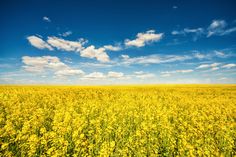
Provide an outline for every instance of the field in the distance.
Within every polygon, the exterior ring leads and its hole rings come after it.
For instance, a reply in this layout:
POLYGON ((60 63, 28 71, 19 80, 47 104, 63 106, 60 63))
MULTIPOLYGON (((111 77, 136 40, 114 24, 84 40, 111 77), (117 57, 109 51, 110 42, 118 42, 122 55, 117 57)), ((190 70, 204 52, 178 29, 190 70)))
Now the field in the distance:
POLYGON ((234 156, 236 151, 236 85, 161 85, 159 86, 112 86, 102 87, 42 86, 0 86, 0 156, 68 156, 72 155, 77 156, 221 156, 234 156))

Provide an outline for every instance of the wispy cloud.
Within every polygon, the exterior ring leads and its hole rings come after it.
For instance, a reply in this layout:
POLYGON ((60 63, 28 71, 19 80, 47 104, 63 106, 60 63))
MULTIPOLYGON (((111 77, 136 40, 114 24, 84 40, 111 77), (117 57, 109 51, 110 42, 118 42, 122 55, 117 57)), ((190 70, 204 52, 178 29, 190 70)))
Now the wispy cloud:
POLYGON ((66 37, 71 35, 72 33, 72 31, 67 31, 63 33, 58 35, 65 37, 66 37))
POLYGON ((154 55, 141 56, 137 57, 132 57, 132 58, 127 55, 123 55, 122 58, 121 64, 156 64, 172 62, 181 61, 192 59, 192 57, 187 55, 158 55, 154 54, 154 55))
POLYGON ((44 15, 43 20, 47 22, 51 22, 50 18, 46 16, 45 17, 44 15))
POLYGON ((79 69, 73 69, 67 68, 65 69, 56 71, 55 74, 55 75, 60 76, 68 76, 79 75, 83 75, 84 73, 85 72, 79 69))
POLYGON ((170 34, 175 35, 183 35, 192 34, 193 38, 194 42, 195 41, 204 34, 204 29, 202 28, 193 28, 195 29, 191 28, 193 29, 187 28, 183 28, 185 29, 179 31, 175 30, 171 32, 173 33, 170 34))
POLYGON ((225 26, 226 28, 227 23, 223 20, 213 20, 211 24, 210 25, 207 30, 208 30, 207 37, 209 37, 213 35, 218 35, 223 33, 224 31, 225 26))
POLYGON ((161 74, 169 74, 182 73, 189 73, 195 71, 191 69, 183 69, 185 70, 181 70, 167 71, 161 72, 161 74))
POLYGON ((218 50, 214 50, 205 52, 201 52, 194 50, 193 53, 193 57, 194 57, 201 60, 206 59, 211 60, 209 59, 216 58, 227 58, 235 56, 235 55, 228 51, 218 50))
POLYGON ((220 67, 225 68, 231 69, 230 68, 236 67, 236 64, 232 63, 230 64, 226 64, 220 67))
POLYGON ((230 34, 236 31, 236 27, 233 27, 229 28, 227 22, 224 20, 213 20, 210 25, 206 28, 198 27, 200 28, 185 28, 182 30, 174 30, 170 33, 173 35, 185 35, 192 34, 193 38, 194 42, 195 41, 199 38, 204 36, 205 37, 218 36, 222 36, 230 34))
POLYGON ((176 9, 178 8, 178 6, 174 6, 171 8, 176 9))
POLYGON ((46 42, 44 41, 39 37, 32 35, 34 36, 28 36, 27 39, 31 45, 39 49, 47 49, 51 51, 53 50, 52 46, 51 46, 46 42))
POLYGON ((86 62, 82 62, 78 64, 82 67, 91 68, 95 69, 93 68, 106 68, 114 66, 113 64, 101 63, 96 63, 86 62))
POLYGON ((101 72, 93 72, 82 77, 80 78, 83 79, 95 80, 99 80, 110 79, 108 78, 113 79, 122 79, 126 78, 124 74, 125 73, 119 72, 110 71, 106 74, 105 74, 101 72))
POLYGON ((209 27, 208 28, 207 37, 210 37, 214 35, 220 36, 227 35, 236 31, 236 27, 228 28, 227 27, 228 23, 227 25, 226 21, 222 20, 213 20, 209 27))
POLYGON ((202 64, 195 68, 198 69, 204 69, 211 68, 213 70, 217 70, 220 68, 218 66, 222 64, 220 63, 214 63, 210 64, 202 64))
POLYGON ((104 45, 106 46, 102 46, 107 50, 114 51, 118 51, 122 50, 122 47, 118 45, 119 46, 108 45, 104 45))
POLYGON ((154 78, 156 75, 152 73, 145 72, 141 71, 136 71, 135 73, 134 71, 134 75, 136 78, 143 79, 154 78))
POLYGON ((128 39, 125 40, 125 45, 129 47, 130 46, 138 47, 142 47, 149 43, 154 42, 160 41, 163 37, 164 33, 155 33, 155 30, 148 30, 150 31, 146 31, 145 33, 139 33, 136 35, 136 39, 132 40, 128 39))
POLYGON ((95 72, 91 73, 87 75, 86 75, 81 79, 90 79, 94 80, 101 79, 105 79, 106 77, 103 73, 99 72, 95 72))

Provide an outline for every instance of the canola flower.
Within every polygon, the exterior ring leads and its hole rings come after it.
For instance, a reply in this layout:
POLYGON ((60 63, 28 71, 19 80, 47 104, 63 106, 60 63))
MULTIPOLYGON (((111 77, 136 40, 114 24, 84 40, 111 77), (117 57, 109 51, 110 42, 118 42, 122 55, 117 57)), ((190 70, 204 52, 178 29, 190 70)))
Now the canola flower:
POLYGON ((104 87, 42 86, 0 86, 0 156, 71 156, 75 157, 80 156, 178 156, 236 156, 236 85, 160 85, 158 86, 110 86, 104 87))

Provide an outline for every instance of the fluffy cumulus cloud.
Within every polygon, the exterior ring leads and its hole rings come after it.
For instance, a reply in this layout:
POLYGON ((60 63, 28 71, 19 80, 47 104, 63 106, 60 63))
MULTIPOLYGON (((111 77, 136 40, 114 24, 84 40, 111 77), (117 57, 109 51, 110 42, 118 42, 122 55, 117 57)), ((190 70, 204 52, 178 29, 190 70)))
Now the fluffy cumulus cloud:
POLYGON ((44 49, 53 50, 53 49, 48 43, 44 41, 39 37, 32 35, 34 36, 28 36, 27 39, 31 45, 39 49, 44 49))
POLYGON ((69 67, 66 64, 62 63, 58 57, 50 56, 34 57, 27 56, 23 56, 22 59, 22 61, 25 65, 23 67, 26 71, 33 72, 41 72, 48 68, 49 69, 57 70, 59 69, 63 69, 69 67))
POLYGON ((101 48, 96 49, 95 46, 92 45, 84 49, 80 52, 80 55, 83 57, 91 58, 95 58, 99 61, 104 62, 108 62, 110 60, 109 57, 105 51, 105 47, 104 49, 103 47, 101 48))
POLYGON ((72 41, 66 40, 56 37, 48 37, 47 42, 48 43, 52 46, 58 49, 59 50, 70 51, 74 51, 78 52, 82 50, 83 48, 83 46, 86 41, 83 39, 78 40, 80 41, 72 41))
POLYGON ((125 41, 125 45, 128 46, 142 47, 146 45, 147 43, 160 41, 163 37, 164 34, 162 33, 155 33, 155 30, 150 30, 148 31, 144 32, 146 33, 139 33, 136 35, 136 39, 132 40, 126 39, 125 41))
MULTIPOLYGON (((101 62, 107 62, 111 61, 106 51, 119 51, 123 48, 119 45, 114 46, 112 45, 105 45, 99 48, 95 48, 95 46, 91 45, 87 47, 84 46, 87 41, 87 40, 81 38, 80 40, 76 41, 65 40, 65 39, 53 36, 49 36, 46 41, 42 40, 40 37, 34 36, 30 36, 27 38, 31 45, 33 46, 40 49, 45 49, 52 50, 56 49, 58 50, 75 52, 80 53, 80 56, 83 57, 90 58, 94 58, 101 62)), ((127 46, 131 46, 140 47, 144 46, 148 43, 158 41, 163 37, 163 33, 156 34, 154 30, 150 30, 144 33, 138 33, 136 37, 138 37, 137 38, 133 40, 129 40, 129 39, 125 40, 125 45, 127 46)), ((59 35, 64 37, 70 35, 72 32, 69 31, 62 34, 59 35)), ((127 54, 125 59, 127 59, 127 54)))
POLYGON ((61 62, 59 58, 54 56, 45 56, 37 57, 23 56, 22 58, 22 62, 25 64, 22 66, 25 71, 29 72, 40 73, 44 72, 48 70, 52 71, 56 75, 65 76, 69 75, 84 74, 84 73, 82 70, 78 69, 73 69, 67 65, 65 63, 61 62))

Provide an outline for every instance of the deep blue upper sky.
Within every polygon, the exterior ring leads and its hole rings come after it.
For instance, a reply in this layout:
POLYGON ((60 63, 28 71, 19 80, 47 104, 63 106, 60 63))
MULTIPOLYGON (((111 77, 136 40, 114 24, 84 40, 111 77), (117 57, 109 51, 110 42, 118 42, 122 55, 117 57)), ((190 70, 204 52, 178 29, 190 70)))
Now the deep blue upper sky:
POLYGON ((0 41, 0 83, 35 84, 96 84, 153 83, 236 83, 236 75, 236 4, 235 0, 172 0, 152 1, 144 0, 128 1, 119 0, 81 1, 73 0, 48 1, 40 0, 20 1, 2 0, 0 4, 0 41), (81 41, 82 37, 86 42, 81 41))

